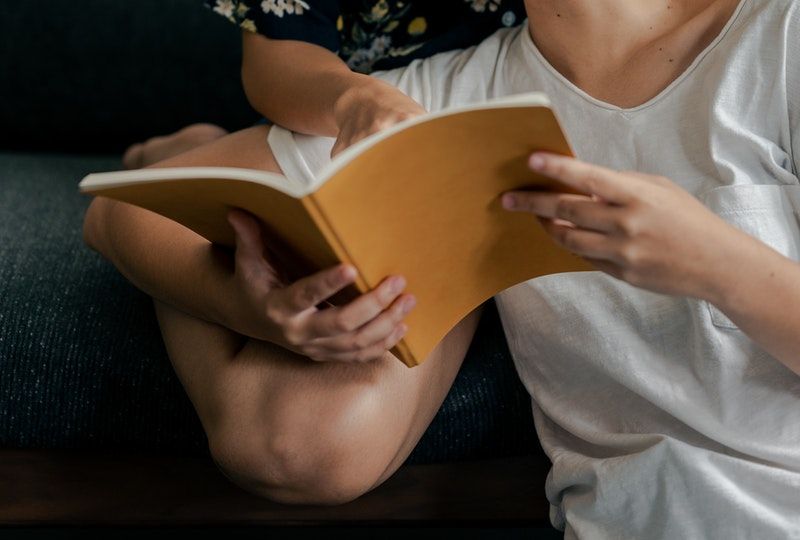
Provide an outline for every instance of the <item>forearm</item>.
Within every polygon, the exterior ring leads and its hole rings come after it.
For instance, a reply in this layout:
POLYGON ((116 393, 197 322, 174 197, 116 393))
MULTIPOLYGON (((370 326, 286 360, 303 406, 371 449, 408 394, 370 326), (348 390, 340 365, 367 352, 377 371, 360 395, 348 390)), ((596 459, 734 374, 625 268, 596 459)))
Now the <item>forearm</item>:
POLYGON ((532 169, 576 190, 580 196, 524 191, 512 192, 503 197, 503 206, 509 210, 530 212, 541 218, 548 233, 563 247, 592 261, 599 269, 640 288, 669 295, 707 300, 719 308, 747 335, 775 358, 800 375, 800 264, 785 257, 762 242, 729 224, 700 203, 696 198, 667 178, 639 173, 621 172, 545 152, 536 152, 528 162, 532 169))
POLYGON ((126 278, 149 295, 190 315, 231 328, 235 326, 236 294, 231 259, 200 236, 178 224, 161 216, 134 206, 104 198, 95 198, 87 212, 84 223, 84 238, 87 244, 111 261, 126 278))
POLYGON ((718 287, 712 291, 710 300, 728 316, 740 329, 769 353, 800 376, 800 264, 787 258, 760 242, 741 233, 741 238, 729 263, 720 268, 717 278, 718 287))
POLYGON ((242 81, 248 99, 253 107, 271 121, 294 131, 315 135, 336 136, 339 131, 334 113, 337 103, 349 93, 359 92, 379 83, 370 77, 352 72, 337 55, 319 46, 299 41, 272 40, 260 35, 243 32, 243 45, 242 81))

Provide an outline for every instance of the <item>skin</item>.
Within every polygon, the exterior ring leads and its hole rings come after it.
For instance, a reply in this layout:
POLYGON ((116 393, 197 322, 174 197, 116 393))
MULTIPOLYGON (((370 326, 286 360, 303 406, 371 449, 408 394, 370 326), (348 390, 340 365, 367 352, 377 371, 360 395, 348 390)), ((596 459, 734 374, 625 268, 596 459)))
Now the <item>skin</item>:
POLYGON ((242 79, 245 91, 253 107, 276 123, 296 132, 337 138, 331 153, 334 155, 356 142, 382 129, 425 112, 419 104, 389 84, 359 73, 352 72, 337 55, 321 47, 300 41, 273 40, 246 31, 243 35, 243 56, 242 79))
MULTIPOLYGON (((295 283, 280 283, 279 270, 270 266, 257 224, 245 214, 233 213, 229 218, 237 233, 236 254, 223 253, 195 234, 170 221, 135 207, 97 198, 87 212, 84 230, 87 243, 111 260, 132 282, 154 297, 162 333, 173 364, 204 425, 213 457, 231 479, 252 492, 283 502, 333 504, 349 500, 382 483, 405 460, 438 409, 457 372, 475 328, 477 314, 470 315, 451 332, 422 366, 409 371, 386 351, 404 330, 402 319, 411 297, 398 289, 400 276, 390 276, 377 288, 341 309, 317 311, 316 303, 352 281, 352 271, 344 267, 328 269, 295 283)), ((798 321, 778 321, 762 335, 752 329, 759 316, 738 314, 749 309, 769 317, 770 306, 758 304, 729 279, 711 280, 689 262, 712 242, 720 242, 716 253, 702 255, 724 260, 734 234, 671 182, 594 168, 574 161, 547 157, 541 170, 592 195, 566 202, 514 194, 515 208, 543 216, 555 238, 595 261, 600 269, 644 287, 676 294, 702 294, 705 284, 725 282, 710 298, 747 332, 786 359, 800 330, 798 321), (665 214, 657 209, 662 204, 691 218, 686 226, 706 240, 687 244, 682 256, 668 255, 663 246, 677 240, 659 233, 665 214), (608 186, 620 189, 622 174, 633 187, 627 200, 608 186), (627 229, 606 221, 632 215, 627 229), (587 237, 564 230, 584 227, 587 237), (556 207, 568 220, 552 220, 556 207), (583 178, 582 190, 575 175, 583 178)), ((668 11, 662 2, 638 0, 540 1, 527 4, 536 43, 548 40, 547 58, 572 80, 600 98, 622 105, 639 104, 656 94, 682 71, 731 15, 733 2, 674 2, 668 11), (574 31, 563 32, 566 18, 574 31), (618 84, 621 72, 630 84, 618 84), (658 53, 668 50, 672 61, 658 53)), ((276 54, 268 61, 282 76, 270 87, 260 49, 268 44, 257 36, 245 39, 243 78, 250 100, 259 111, 298 131, 337 136, 340 149, 376 130, 422 112, 417 104, 395 91, 344 72, 329 53, 302 45, 303 57, 276 54)), ((268 127, 246 129, 160 163, 159 167, 204 165, 240 167, 280 171, 265 143, 268 127)), ((796 268, 770 254, 776 278, 770 284, 789 302, 784 281, 796 276, 796 268)), ((744 282, 751 287, 760 274, 753 272, 744 282)), ((766 249, 752 240, 749 250, 766 249)))

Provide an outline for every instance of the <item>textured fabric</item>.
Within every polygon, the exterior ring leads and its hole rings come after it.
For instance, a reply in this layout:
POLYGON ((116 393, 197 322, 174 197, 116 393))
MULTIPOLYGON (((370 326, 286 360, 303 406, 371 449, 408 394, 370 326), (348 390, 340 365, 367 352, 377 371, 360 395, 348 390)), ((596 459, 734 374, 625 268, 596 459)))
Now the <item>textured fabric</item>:
POLYGON ((270 38, 300 40, 316 44, 338 53, 352 69, 365 73, 378 69, 390 69, 408 64, 412 59, 427 57, 438 52, 461 48, 476 44, 501 26, 512 26, 524 18, 523 0, 439 0, 435 1, 389 0, 204 0, 208 7, 248 31, 260 33, 270 38))
POLYGON ((77 194, 76 183, 87 172, 118 167, 118 160, 103 158, 70 158, 58 156, 0 154, 0 446, 56 448, 121 447, 173 451, 201 451, 204 447, 201 427, 167 360, 149 298, 130 285, 112 266, 82 244, 81 225, 88 198, 77 194))
MULTIPOLYGON (((108 157, 82 158, 28 154, 0 154, 0 446, 40 448, 129 448, 153 451, 206 453, 206 442, 201 426, 167 358, 149 298, 130 285, 112 266, 82 244, 81 235, 82 216, 89 199, 77 194, 77 182, 85 173, 119 168, 119 160, 108 157)), ((527 395, 513 368, 495 308, 489 305, 464 365, 444 405, 409 460, 416 463, 527 454, 538 450, 527 395)))
MULTIPOLYGON (((534 400, 534 414, 541 441, 554 463, 547 485, 555 525, 566 530, 568 538, 800 538, 800 377, 771 357, 706 301, 660 295, 635 288, 598 271, 548 276, 524 283, 497 296, 498 307, 518 369, 534 400)), ((743 0, 721 33, 676 81, 643 105, 625 110, 592 98, 555 71, 537 49, 526 27, 501 30, 472 50, 439 54, 401 69, 373 74, 395 85, 430 110, 524 92, 541 91, 548 94, 579 158, 620 170, 633 170, 670 177, 733 225, 762 240, 793 260, 800 260, 800 183, 793 146, 800 135, 796 78, 800 68, 800 3, 787 0, 743 0)), ((290 161, 315 171, 328 160, 331 139, 296 135, 275 127, 269 139, 284 171, 290 161)))

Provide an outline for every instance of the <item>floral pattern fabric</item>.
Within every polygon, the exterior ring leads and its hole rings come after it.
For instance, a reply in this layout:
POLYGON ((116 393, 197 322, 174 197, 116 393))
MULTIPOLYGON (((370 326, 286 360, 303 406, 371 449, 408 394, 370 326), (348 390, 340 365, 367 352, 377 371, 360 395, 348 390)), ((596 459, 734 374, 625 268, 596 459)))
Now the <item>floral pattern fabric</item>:
POLYGON ((285 0, 203 0, 209 8, 248 31, 258 33, 274 39, 295 39, 317 44, 339 54, 353 70, 366 73, 379 69, 389 69, 405 65, 415 58, 427 57, 438 52, 470 46, 477 43, 500 27, 518 25, 525 17, 523 0, 285 0))

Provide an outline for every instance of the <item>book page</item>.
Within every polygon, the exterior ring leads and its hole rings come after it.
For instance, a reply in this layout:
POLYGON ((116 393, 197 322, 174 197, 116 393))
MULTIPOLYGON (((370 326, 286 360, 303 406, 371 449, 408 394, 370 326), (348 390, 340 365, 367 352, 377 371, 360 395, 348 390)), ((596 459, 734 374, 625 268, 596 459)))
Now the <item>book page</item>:
POLYGON ((301 198, 308 192, 308 188, 305 184, 297 182, 279 174, 251 169, 228 167, 172 167, 168 168, 154 168, 96 173, 88 175, 80 182, 79 187, 81 192, 93 194, 101 190, 113 187, 120 187, 153 183, 161 183, 174 180, 223 180, 249 182, 266 186, 296 198, 301 198))
POLYGON ((550 101, 546 94, 539 92, 532 92, 497 98, 478 103, 445 109, 440 111, 419 116, 397 124, 362 140, 351 146, 338 155, 319 174, 310 191, 313 191, 364 152, 382 141, 388 139, 401 132, 417 125, 437 120, 444 117, 454 116, 473 111, 520 107, 550 107, 550 101))
POLYGON ((473 309, 503 289, 534 277, 559 272, 592 270, 587 262, 556 245, 532 215, 503 211, 499 196, 508 190, 532 188, 567 191, 552 180, 533 173, 526 165, 531 152, 541 150, 570 155, 570 148, 551 109, 546 106, 511 105, 495 109, 481 108, 461 114, 445 115, 413 125, 366 148, 310 196, 317 203, 328 224, 363 277, 367 288, 375 287, 386 275, 403 274, 408 282, 407 291, 419 299, 416 307, 407 318, 409 331, 401 344, 416 363, 422 362, 448 331, 473 309))

